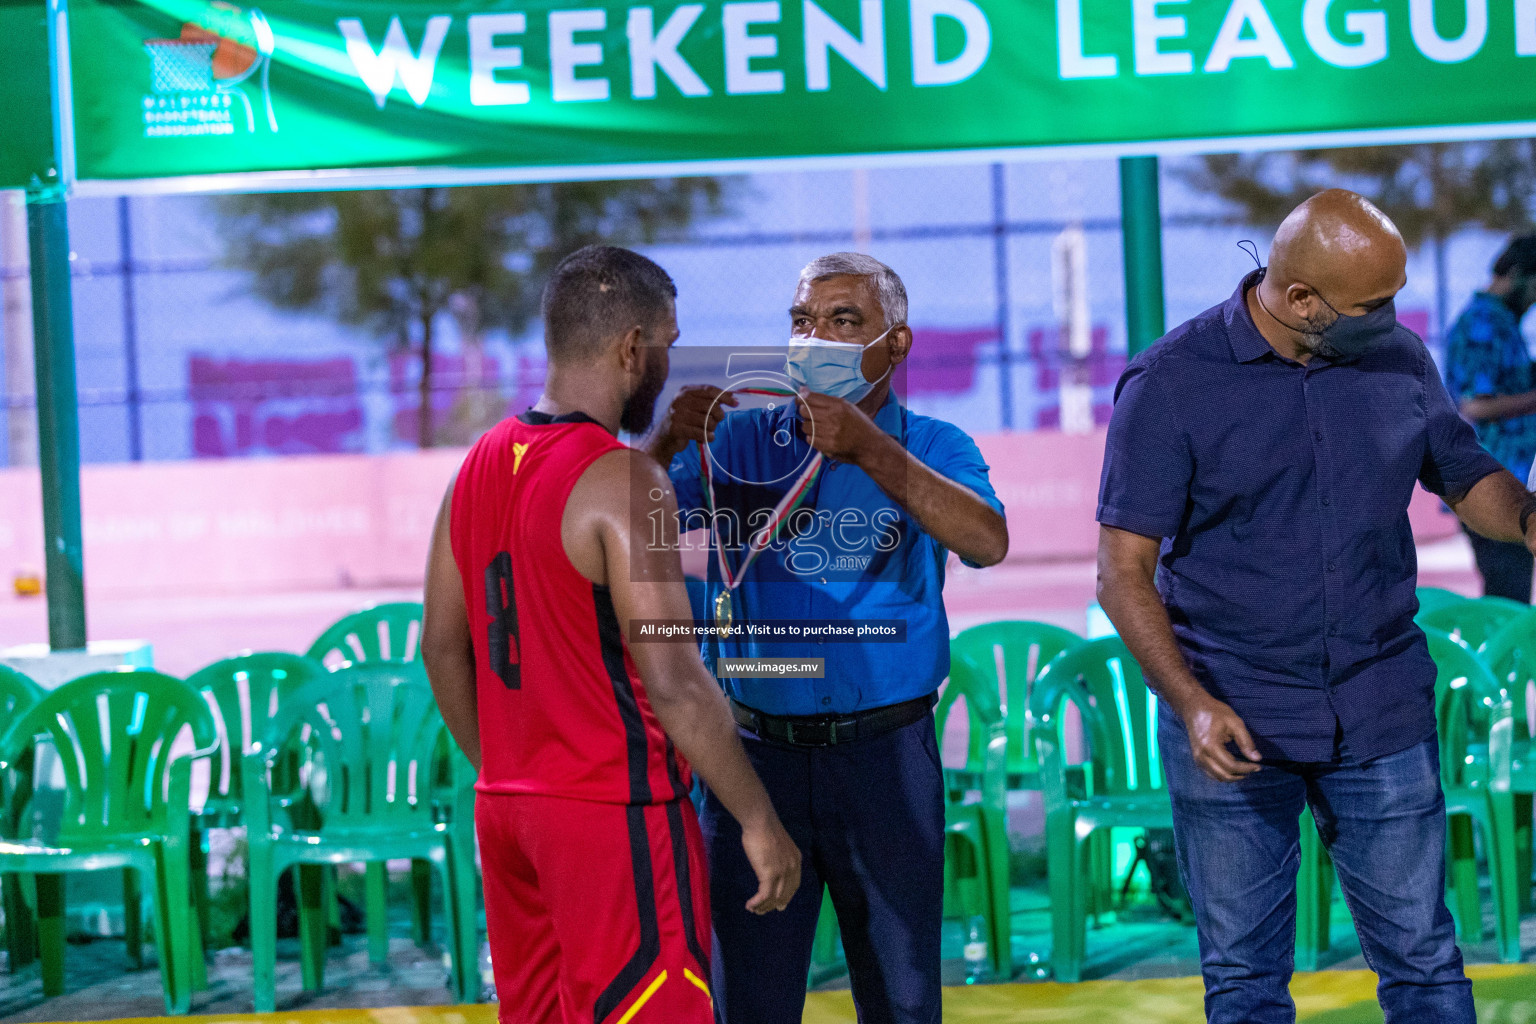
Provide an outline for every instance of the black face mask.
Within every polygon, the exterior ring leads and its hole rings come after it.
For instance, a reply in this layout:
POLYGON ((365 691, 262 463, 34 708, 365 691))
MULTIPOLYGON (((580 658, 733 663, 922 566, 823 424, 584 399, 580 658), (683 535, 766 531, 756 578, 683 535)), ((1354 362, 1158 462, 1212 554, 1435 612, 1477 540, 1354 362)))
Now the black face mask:
POLYGON ((1343 315, 1314 290, 1320 300, 1335 313, 1334 321, 1320 331, 1309 330, 1304 332, 1319 338, 1317 353, 1332 360, 1352 360, 1358 358, 1371 348, 1388 340, 1397 327, 1395 301, 1391 299, 1370 312, 1359 315, 1343 315))
POLYGON ((1362 315, 1346 315, 1341 313, 1313 288, 1314 293, 1336 316, 1326 327, 1318 328, 1310 324, 1300 327, 1288 324, 1268 309, 1256 284, 1254 293, 1261 307, 1270 317, 1283 326, 1316 339, 1312 352, 1334 361, 1350 361, 1358 358, 1371 348, 1387 340, 1397 327, 1395 301, 1390 299, 1381 306, 1362 315))

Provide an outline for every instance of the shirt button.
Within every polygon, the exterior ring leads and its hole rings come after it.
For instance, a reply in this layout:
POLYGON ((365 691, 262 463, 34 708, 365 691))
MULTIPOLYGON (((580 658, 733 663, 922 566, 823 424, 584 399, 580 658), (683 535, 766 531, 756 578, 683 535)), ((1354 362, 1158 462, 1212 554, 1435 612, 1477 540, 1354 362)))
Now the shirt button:
POLYGON ((821 701, 822 705, 826 706, 831 704, 830 696, 824 696, 821 701))
POLYGON ((1320 430, 1314 432, 1315 439, 1319 441, 1323 439, 1323 435, 1320 430))
POLYGON ((1336 571, 1336 565, 1333 563, 1328 563, 1326 567, 1328 572, 1332 572, 1336 571))
POLYGON ((1327 497, 1323 497, 1321 500, 1322 505, 1326 507, 1331 504, 1331 499, 1327 497))

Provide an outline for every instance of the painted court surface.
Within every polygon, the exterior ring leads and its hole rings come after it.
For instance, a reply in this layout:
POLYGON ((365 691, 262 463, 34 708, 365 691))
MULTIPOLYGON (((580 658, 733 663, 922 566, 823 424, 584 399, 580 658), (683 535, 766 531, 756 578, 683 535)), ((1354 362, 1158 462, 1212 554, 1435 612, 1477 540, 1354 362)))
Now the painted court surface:
MULTIPOLYGON (((1201 1019, 1201 987, 1197 978, 1163 980, 1086 982, 1075 985, 1044 984, 983 986, 945 989, 944 1020, 950 1024, 1049 1024, 1081 1021, 1096 1024, 1183 1024, 1201 1019)), ((496 1007, 488 1005, 454 1007, 404 1007, 177 1018, 137 1018, 124 1024, 167 1024, 174 1019, 194 1024, 496 1024, 496 1007)), ((1333 971, 1298 976, 1291 988, 1298 1006, 1298 1021, 1310 1024, 1360 1024, 1383 1020, 1374 998, 1375 977, 1364 971, 1333 971)), ((1485 1024, 1527 1024, 1536 1020, 1536 966, 1515 965, 1472 967, 1480 1023, 1485 1024)), ((803 1024, 853 1024, 855 1018, 850 995, 843 991, 810 994, 803 1024)))

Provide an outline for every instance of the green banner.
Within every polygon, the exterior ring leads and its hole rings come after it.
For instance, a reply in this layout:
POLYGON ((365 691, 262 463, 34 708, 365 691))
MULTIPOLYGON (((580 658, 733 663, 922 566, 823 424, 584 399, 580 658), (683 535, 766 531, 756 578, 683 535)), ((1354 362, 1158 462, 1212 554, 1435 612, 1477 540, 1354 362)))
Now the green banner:
POLYGON ((58 181, 49 95, 49 59, 45 5, 37 0, 0 0, 0 189, 52 183, 58 181))
POLYGON ((79 179, 165 179, 204 175, 401 168, 414 180, 513 179, 730 167, 742 161, 1179 142, 1204 145, 1326 144, 1323 134, 1377 132, 1359 139, 1536 134, 1536 6, 1536 0, 765 0, 645 3, 641 0, 261 0, 261 8, 214 0, 75 0, 70 4, 75 134, 79 179))

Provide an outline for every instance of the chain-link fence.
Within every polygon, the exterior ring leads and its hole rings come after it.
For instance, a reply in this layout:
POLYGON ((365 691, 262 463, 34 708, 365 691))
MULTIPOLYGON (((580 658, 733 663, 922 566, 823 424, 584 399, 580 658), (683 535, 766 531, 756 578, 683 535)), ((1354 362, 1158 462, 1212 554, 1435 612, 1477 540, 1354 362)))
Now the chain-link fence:
MULTIPOLYGON (((1125 353, 1117 165, 1101 160, 756 174, 734 181, 729 214, 695 224, 682 239, 647 249, 678 280, 682 345, 763 345, 788 338, 787 309, 800 267, 816 256, 842 249, 866 250, 896 268, 907 284, 916 341, 905 379, 909 404, 974 431, 1091 428, 1106 421, 1125 353)), ((335 452, 378 452, 417 445, 421 367, 419 355, 318 315, 277 312, 253 297, 246 274, 223 264, 218 221, 209 200, 190 197, 76 200, 71 215, 82 454, 90 462, 335 452)), ((492 421, 533 402, 542 386, 544 362, 536 327, 522 338, 491 334, 474 346, 459 345, 451 318, 443 318, 430 395, 435 440, 463 444, 492 421)), ((1235 243, 1249 237, 1264 251, 1269 232, 1244 226, 1223 204, 1185 188, 1174 163, 1165 162, 1163 192, 1165 276, 1169 325, 1224 299, 1252 264, 1235 243)), ((0 282, 6 301, 0 332, 5 368, 6 465, 30 461, 31 373, 23 244, 14 243, 23 222, 12 209, 0 221, 0 282)), ((1447 285, 1456 305, 1482 283, 1501 238, 1467 231, 1451 241, 1447 285)), ((1399 309, 1403 321, 1435 342, 1433 269, 1428 254, 1414 254, 1399 309)))

